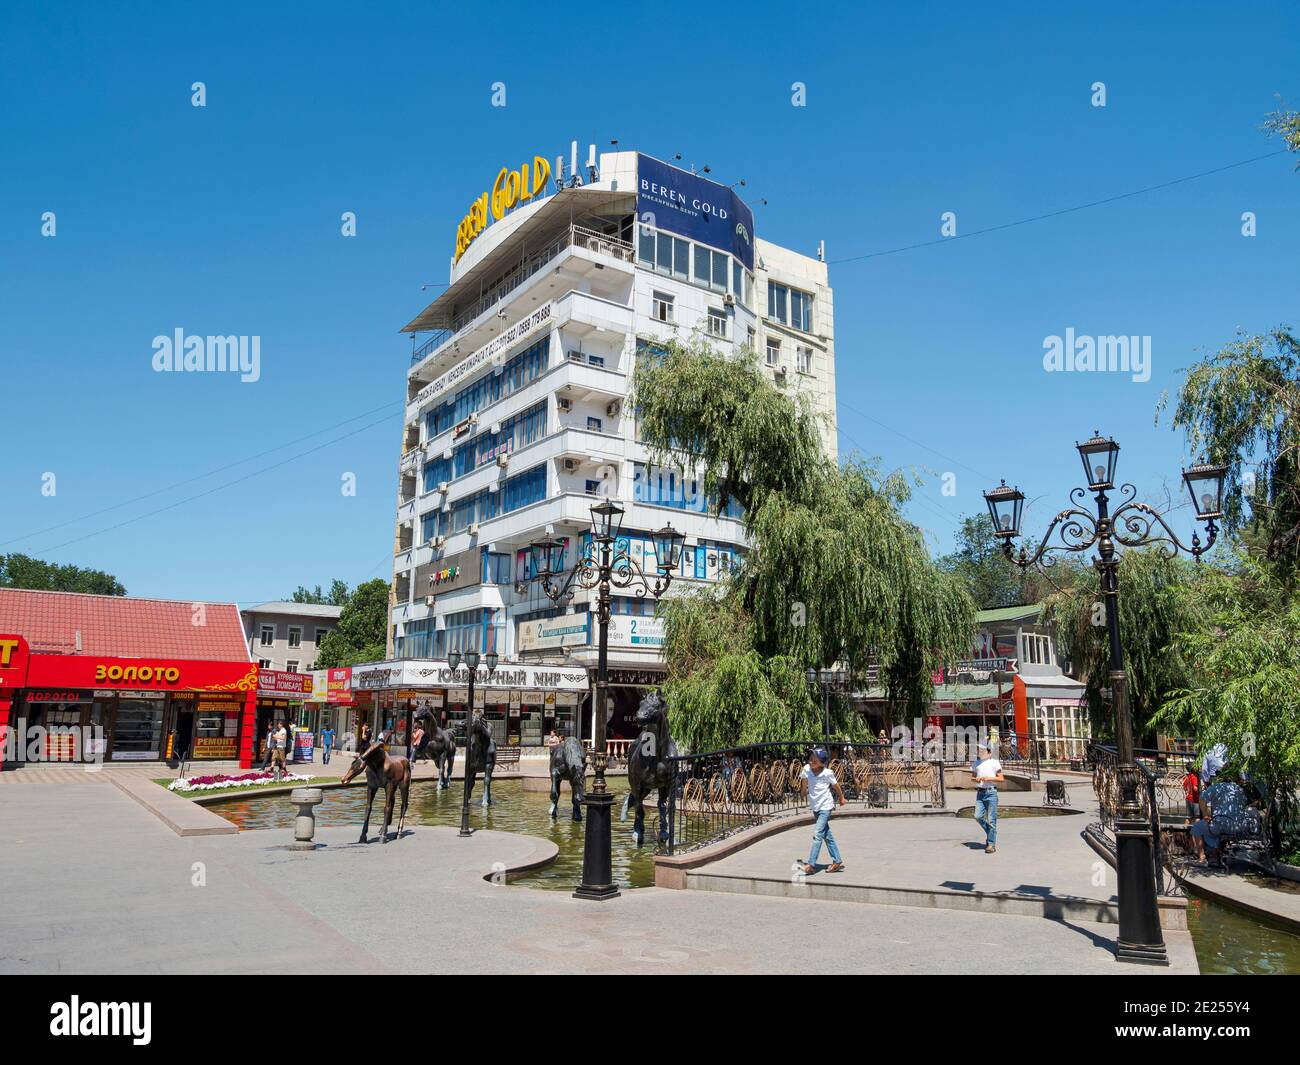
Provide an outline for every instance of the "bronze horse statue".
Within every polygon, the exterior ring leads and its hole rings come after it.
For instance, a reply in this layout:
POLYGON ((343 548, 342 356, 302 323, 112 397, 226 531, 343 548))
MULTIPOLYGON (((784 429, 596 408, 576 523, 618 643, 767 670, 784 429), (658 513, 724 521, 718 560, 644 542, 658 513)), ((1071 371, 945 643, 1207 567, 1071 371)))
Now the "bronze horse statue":
POLYGON ((411 777, 411 765, 405 757, 390 757, 380 743, 374 743, 355 756, 354 761, 341 779, 342 784, 347 784, 365 768, 368 790, 366 814, 359 842, 367 843, 369 821, 374 797, 381 786, 385 788, 385 811, 381 843, 388 842, 388 831, 392 818, 396 793, 400 787, 402 799, 396 838, 400 839, 408 806, 411 777))
POLYGON ((638 848, 644 843, 644 799, 653 788, 658 788, 659 843, 668 842, 667 801, 670 789, 675 785, 676 766, 669 759, 676 757, 677 749, 669 733, 666 704, 658 692, 652 691, 644 697, 635 716, 635 721, 641 731, 629 753, 627 768, 629 791, 622 808, 620 821, 626 820, 629 807, 634 807, 635 813, 633 832, 638 848))
POLYGON ((552 820, 556 820, 561 780, 567 781, 570 785, 572 801, 572 821, 582 822, 581 808, 585 797, 585 753, 579 740, 571 736, 550 749, 551 802, 549 811, 552 820))
POLYGON ((438 781, 437 788, 441 790, 450 787, 457 747, 455 735, 451 730, 441 728, 428 710, 417 712, 416 719, 424 722, 425 732, 425 740, 421 750, 433 760, 438 770, 438 781))
POLYGON ((464 775, 468 795, 472 796, 476 774, 482 773, 484 778, 484 792, 481 805, 487 807, 491 805, 491 784, 496 758, 496 749, 491 730, 481 714, 474 714, 467 725, 467 735, 464 775))

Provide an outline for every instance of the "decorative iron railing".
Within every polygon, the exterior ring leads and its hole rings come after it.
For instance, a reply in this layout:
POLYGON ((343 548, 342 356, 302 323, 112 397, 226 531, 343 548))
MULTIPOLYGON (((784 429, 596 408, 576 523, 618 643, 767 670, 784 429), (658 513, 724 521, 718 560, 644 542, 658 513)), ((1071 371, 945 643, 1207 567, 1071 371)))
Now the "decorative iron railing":
MULTIPOLYGON (((675 783, 669 794, 667 840, 659 846, 661 853, 676 854, 698 848, 774 817, 807 806, 807 785, 802 773, 810 751, 817 745, 808 741, 757 745, 676 757, 675 783)), ((898 757, 888 743, 826 743, 830 764, 848 802, 883 809, 901 806, 944 807, 945 800, 942 762, 898 757)))
MULTIPOLYGON (((1188 770, 1196 764, 1189 754, 1139 749, 1133 752, 1137 775, 1136 795, 1141 816, 1149 822, 1152 832, 1157 891, 1163 895, 1181 895, 1180 881, 1170 873, 1174 864, 1188 856, 1187 830, 1189 819, 1182 782, 1188 770)), ((1088 832, 1115 855, 1115 827, 1122 791, 1117 751, 1113 746, 1094 743, 1089 747, 1089 760, 1093 769, 1093 787, 1100 809, 1100 821, 1089 826, 1088 832)))

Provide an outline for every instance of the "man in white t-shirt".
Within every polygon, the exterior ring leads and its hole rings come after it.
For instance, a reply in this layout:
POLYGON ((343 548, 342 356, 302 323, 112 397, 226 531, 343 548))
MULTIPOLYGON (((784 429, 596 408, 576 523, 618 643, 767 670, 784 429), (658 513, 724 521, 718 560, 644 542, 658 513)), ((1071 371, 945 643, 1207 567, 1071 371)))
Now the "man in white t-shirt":
POLYGON ((815 830, 808 862, 801 864, 804 875, 815 873, 823 842, 827 845, 832 861, 827 872, 839 872, 845 868, 834 837, 829 828, 829 820, 837 799, 840 806, 846 804, 843 792, 834 774, 826 765, 829 757, 825 749, 818 747, 812 753, 801 774, 807 783, 810 806, 815 818, 815 830))
POLYGON ((978 759, 972 766, 972 778, 975 783, 977 791, 975 818, 986 833, 986 853, 996 853, 998 802, 997 784, 1004 782, 1001 762, 992 753, 989 743, 980 743, 978 750, 978 759))

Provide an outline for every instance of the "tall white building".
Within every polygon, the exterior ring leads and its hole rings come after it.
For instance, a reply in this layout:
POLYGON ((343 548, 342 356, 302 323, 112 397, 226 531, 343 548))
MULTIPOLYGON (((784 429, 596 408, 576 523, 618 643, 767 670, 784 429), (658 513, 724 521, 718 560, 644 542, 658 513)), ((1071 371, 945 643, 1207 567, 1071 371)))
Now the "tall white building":
MULTIPOLYGON (((650 465, 625 395, 638 354, 667 338, 702 333, 724 353, 751 347, 781 389, 808 394, 826 416, 825 446, 835 455, 833 302, 824 262, 757 239, 751 211, 731 188, 633 151, 607 152, 578 168, 575 147, 569 161, 536 156, 497 173, 447 236, 454 253, 449 286, 404 329, 415 334, 400 465, 391 638, 392 658, 443 661, 448 650, 496 650, 504 663, 594 669, 597 634, 586 591, 557 607, 530 578, 528 545, 549 535, 569 539, 568 566, 589 541, 590 507, 602 495, 614 496, 626 509, 622 532, 628 553, 650 573, 656 566, 648 535, 669 522, 687 537, 672 593, 720 579, 745 545, 739 513, 712 514, 691 473, 650 465)), ((614 737, 640 695, 633 689, 660 681, 662 626, 654 619, 655 601, 616 593, 609 641, 614 737)), ((554 724, 563 733, 577 730, 589 700, 531 692, 490 691, 485 709, 506 741, 532 745, 554 724)), ((464 715, 463 693, 448 688, 436 701, 454 719, 464 715)), ((507 676, 527 686, 534 673, 518 671, 507 676)))

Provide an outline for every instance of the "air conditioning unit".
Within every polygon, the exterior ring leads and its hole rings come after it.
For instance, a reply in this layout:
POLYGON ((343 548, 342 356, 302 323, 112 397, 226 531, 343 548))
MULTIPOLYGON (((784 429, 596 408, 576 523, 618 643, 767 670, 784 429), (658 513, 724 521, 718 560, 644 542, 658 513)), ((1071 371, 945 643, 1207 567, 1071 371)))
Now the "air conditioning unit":
POLYGON ((493 422, 489 429, 489 432, 494 435, 499 434, 501 430, 501 422, 493 422))
POLYGON ((451 448, 445 448, 441 455, 444 460, 449 460, 453 458, 453 452, 451 448))
POLYGON ((580 465, 580 460, 573 458, 565 458, 563 461, 563 468, 565 472, 571 473, 576 471, 580 465))
POLYGON ((468 525, 467 532, 472 537, 477 535, 479 531, 479 522, 473 522, 468 525))
POLYGON ((435 550, 440 550, 445 546, 446 540, 445 536, 440 535, 431 540, 432 548, 435 550))
POLYGON ((557 397, 557 409, 561 412, 569 412, 572 408, 572 402, 570 398, 559 396, 561 397, 557 397))
POLYGON ((471 413, 466 420, 469 425, 477 425, 479 421, 478 413, 471 413))
POLYGON ((724 295, 723 300, 724 306, 729 307, 734 307, 736 302, 734 295, 729 293, 724 295))
POLYGON ((616 417, 621 409, 620 401, 615 400, 609 403, 606 408, 606 415, 611 418, 616 417))
POLYGON ((438 482, 438 492, 444 494, 448 491, 449 483, 445 481, 438 482))
POLYGON ((435 604, 435 595, 427 595, 425 598, 425 606, 432 608, 435 604))
POLYGON ((503 469, 507 468, 509 462, 509 458, 508 454, 501 454, 496 457, 496 462, 499 467, 503 469))

